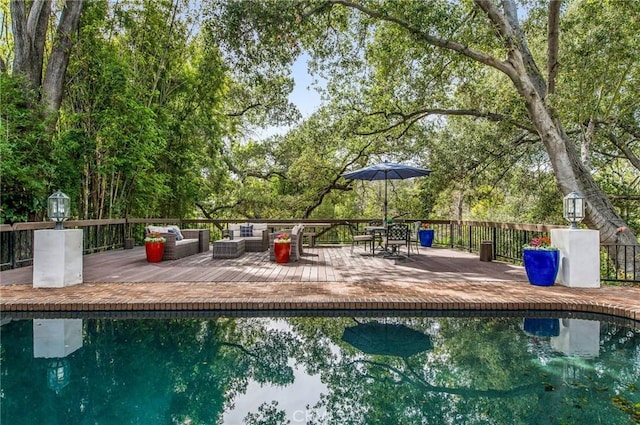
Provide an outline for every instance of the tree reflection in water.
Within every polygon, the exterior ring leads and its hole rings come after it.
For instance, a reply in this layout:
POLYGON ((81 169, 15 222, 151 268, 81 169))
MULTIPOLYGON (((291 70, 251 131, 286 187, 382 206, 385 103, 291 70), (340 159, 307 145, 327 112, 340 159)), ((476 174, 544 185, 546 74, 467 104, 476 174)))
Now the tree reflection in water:
MULTIPOLYGON (((604 321, 599 328, 599 355, 590 357, 569 356, 554 350, 552 338, 524 333, 522 318, 477 317, 469 318, 437 317, 408 317, 384 319, 392 327, 406 327, 427 336, 432 347, 404 356, 365 353, 343 340, 344 329, 354 326, 351 317, 297 317, 284 319, 242 318, 127 320, 84 319, 82 347, 67 357, 71 381, 57 394, 47 387, 47 359, 33 358, 31 320, 13 321, 1 327, 2 399, 1 422, 29 424, 68 423, 213 424, 239 417, 247 424, 325 423, 330 424, 533 424, 586 423, 629 424, 640 419, 640 331, 604 321), (321 384, 314 399, 293 407, 290 394, 300 393, 300 374, 320 377, 321 384), (259 385, 279 389, 278 398, 251 403, 255 395, 246 391, 259 385), (251 406, 250 411, 235 412, 234 405, 251 406)), ((363 324, 375 319, 359 318, 363 324)))

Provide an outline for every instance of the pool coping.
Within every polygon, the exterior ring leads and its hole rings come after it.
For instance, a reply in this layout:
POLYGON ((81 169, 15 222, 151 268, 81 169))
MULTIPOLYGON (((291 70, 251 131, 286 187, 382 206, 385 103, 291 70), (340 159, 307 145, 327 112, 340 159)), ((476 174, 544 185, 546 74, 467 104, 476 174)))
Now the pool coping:
POLYGON ((524 282, 431 282, 391 282, 387 284, 376 282, 172 282, 132 283, 88 283, 62 288, 33 288, 29 285, 12 285, 0 286, 0 316, 10 317, 16 313, 31 313, 166 312, 223 312, 328 311, 529 311, 547 311, 601 314, 626 319, 640 323, 640 288, 627 287, 573 288, 556 285, 549 287, 537 287, 524 282))

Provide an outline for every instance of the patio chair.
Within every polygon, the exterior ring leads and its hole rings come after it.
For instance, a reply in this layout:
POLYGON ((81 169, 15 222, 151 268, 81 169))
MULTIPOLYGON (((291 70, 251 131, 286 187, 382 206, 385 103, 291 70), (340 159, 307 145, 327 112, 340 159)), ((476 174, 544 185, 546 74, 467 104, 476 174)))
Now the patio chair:
POLYGON ((369 233, 370 232, 365 233, 359 232, 357 230, 350 222, 346 222, 350 232, 351 236, 351 249, 350 253, 353 254, 353 250, 355 245, 362 242, 366 242, 365 247, 365 252, 367 243, 370 245, 372 256, 373 254, 373 246, 374 238, 373 234, 369 233))
POLYGON ((292 238, 296 239, 295 245, 297 250, 296 257, 295 261, 297 261, 301 258, 304 253, 303 250, 304 228, 304 224, 299 224, 294 227, 295 232, 292 232, 292 238))
POLYGON ((420 242, 419 237, 419 233, 418 233, 420 229, 422 224, 421 221, 415 221, 411 223, 410 242, 410 247, 411 249, 411 245, 415 245, 415 249, 418 254, 419 252, 420 242))
POLYGON ((407 247, 407 256, 410 256, 410 234, 409 225, 402 223, 395 223, 387 225, 386 236, 386 247, 387 249, 391 248, 391 253, 387 256, 397 258, 401 257, 400 252, 400 247, 405 246, 407 247))

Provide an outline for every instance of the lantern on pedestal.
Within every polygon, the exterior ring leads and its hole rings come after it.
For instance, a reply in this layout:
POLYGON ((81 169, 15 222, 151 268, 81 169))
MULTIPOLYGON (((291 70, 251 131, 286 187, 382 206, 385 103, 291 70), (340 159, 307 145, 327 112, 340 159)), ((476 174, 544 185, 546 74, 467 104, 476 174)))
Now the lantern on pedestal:
POLYGON ((56 223, 55 230, 63 230, 63 221, 70 219, 70 198, 59 190, 57 192, 48 197, 48 218, 52 220, 56 223))

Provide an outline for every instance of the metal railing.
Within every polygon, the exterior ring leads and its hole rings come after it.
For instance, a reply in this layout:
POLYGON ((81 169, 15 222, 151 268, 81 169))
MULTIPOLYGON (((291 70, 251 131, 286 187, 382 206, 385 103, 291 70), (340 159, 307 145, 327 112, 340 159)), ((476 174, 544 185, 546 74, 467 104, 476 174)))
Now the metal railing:
POLYGON ((640 268, 637 266, 640 261, 640 251, 637 246, 626 245, 602 244, 600 248, 601 257, 600 262, 600 269, 601 280, 624 283, 631 283, 640 284, 640 268))
MULTIPOLYGON (((549 236, 551 230, 562 226, 472 221, 426 220, 435 232, 433 246, 457 249, 479 254, 481 244, 490 240, 494 259, 521 264, 523 246, 534 237, 549 236)), ((143 244, 144 230, 147 225, 175 224, 183 228, 209 228, 212 241, 220 239, 230 224, 246 222, 246 219, 112 219, 110 220, 82 220, 65 222, 65 228, 79 228, 84 230, 83 252, 87 254, 114 249, 124 248, 126 238, 135 243, 143 244)), ((0 266, 2 270, 31 265, 33 256, 33 232, 40 229, 53 229, 53 222, 34 222, 9 225, 0 225, 0 266)), ((349 225, 354 226, 360 230, 371 223, 371 219, 319 219, 297 220, 263 220, 249 220, 256 223, 266 223, 272 231, 278 229, 291 227, 297 223, 304 223, 306 227, 305 232, 313 232, 316 244, 331 245, 350 243, 349 225)), ((601 245, 601 280, 636 285, 640 284, 640 253, 635 245, 611 245, 601 245)), ((406 219, 407 224, 421 219, 406 219)))

